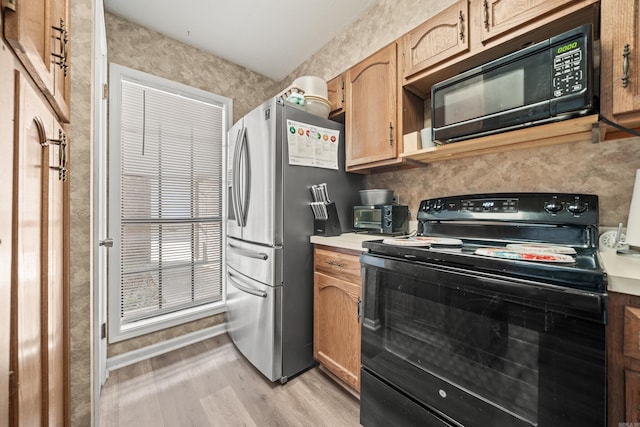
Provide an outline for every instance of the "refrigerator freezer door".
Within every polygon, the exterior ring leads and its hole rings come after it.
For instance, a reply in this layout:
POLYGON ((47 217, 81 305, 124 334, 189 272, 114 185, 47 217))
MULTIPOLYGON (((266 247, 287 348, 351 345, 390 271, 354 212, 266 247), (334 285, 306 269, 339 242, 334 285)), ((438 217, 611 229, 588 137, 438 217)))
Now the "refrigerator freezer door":
POLYGON ((282 184, 276 177, 281 161, 277 154, 278 146, 275 139, 275 127, 277 105, 274 100, 270 100, 247 114, 244 119, 244 124, 246 128, 246 149, 240 150, 240 174, 243 178, 242 199, 242 206, 243 212, 246 217, 246 224, 243 229, 242 240, 270 246, 281 244, 281 239, 277 238, 276 228, 281 226, 281 202, 282 184))
POLYGON ((226 182, 227 186, 226 221, 226 231, 228 236, 240 239, 242 238, 242 228, 240 222, 240 214, 238 211, 238 201, 236 196, 238 192, 240 184, 238 181, 239 175, 238 158, 240 154, 241 140, 244 129, 243 124, 243 120, 240 120, 229 130, 227 139, 228 143, 227 152, 227 173, 226 182))
POLYGON ((272 287, 262 284, 243 275, 232 268, 227 268, 227 330, 236 346, 251 363, 271 381, 282 379, 282 349, 281 320, 280 316, 282 299, 282 286, 272 287))
POLYGON ((231 238, 228 238, 226 248, 226 262, 228 266, 257 281, 270 286, 277 286, 282 284, 282 248, 258 245, 231 238))

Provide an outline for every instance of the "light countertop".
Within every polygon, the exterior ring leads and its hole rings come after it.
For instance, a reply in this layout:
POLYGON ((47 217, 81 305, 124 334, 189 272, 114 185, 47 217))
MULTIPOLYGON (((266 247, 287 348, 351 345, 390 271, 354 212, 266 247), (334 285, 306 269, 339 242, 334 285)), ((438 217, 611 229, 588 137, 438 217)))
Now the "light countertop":
POLYGON ((604 268, 607 273, 608 279, 608 290, 611 291, 640 296, 640 256, 619 255, 614 252, 600 252, 599 254, 604 268))
POLYGON ((359 251, 365 251, 361 244, 365 241, 384 239, 384 236, 364 233, 344 233, 339 236, 327 237, 313 235, 309 238, 311 243, 359 251))

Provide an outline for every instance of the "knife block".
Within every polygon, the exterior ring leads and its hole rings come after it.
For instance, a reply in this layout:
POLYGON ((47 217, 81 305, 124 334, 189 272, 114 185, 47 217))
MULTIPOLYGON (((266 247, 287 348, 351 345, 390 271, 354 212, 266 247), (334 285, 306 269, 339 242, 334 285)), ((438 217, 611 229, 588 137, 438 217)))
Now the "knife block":
POLYGON ((332 202, 325 205, 327 212, 327 220, 319 219, 314 219, 314 234, 327 237, 334 236, 339 236, 342 232, 342 231, 337 211, 335 203, 332 202))

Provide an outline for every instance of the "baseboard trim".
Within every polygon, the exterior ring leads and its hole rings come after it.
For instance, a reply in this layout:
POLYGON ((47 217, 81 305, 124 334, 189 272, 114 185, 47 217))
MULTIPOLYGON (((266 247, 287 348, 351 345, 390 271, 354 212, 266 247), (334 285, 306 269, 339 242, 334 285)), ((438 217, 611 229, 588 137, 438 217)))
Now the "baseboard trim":
POLYGON ((204 329, 148 346, 106 359, 107 377, 109 372, 136 363, 186 346, 192 344, 226 333, 226 324, 224 323, 208 328, 204 329))

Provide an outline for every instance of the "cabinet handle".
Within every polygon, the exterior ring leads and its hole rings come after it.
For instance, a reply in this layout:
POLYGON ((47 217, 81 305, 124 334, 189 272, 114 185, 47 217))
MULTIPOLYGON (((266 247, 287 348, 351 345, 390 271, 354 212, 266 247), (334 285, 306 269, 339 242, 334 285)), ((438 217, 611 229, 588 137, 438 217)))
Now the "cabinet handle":
POLYGON ((624 46, 623 53, 623 71, 622 84, 623 88, 627 88, 629 81, 629 77, 628 73, 629 69, 629 60, 630 48, 629 44, 625 44, 624 46))
POLYGON ((52 145, 58 145, 59 147, 58 166, 50 166, 50 168, 59 171, 59 180, 66 181, 67 179, 67 138, 65 133, 59 128, 58 139, 51 139, 47 137, 44 123, 40 117, 36 116, 34 120, 37 128, 40 146, 45 147, 52 145))
POLYGON ((389 127, 389 138, 390 146, 394 145, 393 144, 393 124, 390 120, 389 127))
POLYGON ((484 26, 487 32, 488 30, 489 32, 489 7, 488 0, 484 0, 483 2, 484 16, 484 26))
POLYGON ((464 16, 462 11, 460 11, 459 14, 459 36, 461 41, 464 41, 464 16))
POLYGON ((58 162, 58 166, 50 166, 50 169, 57 170, 59 171, 59 180, 66 181, 67 179, 67 138, 65 133, 60 128, 58 134, 58 139, 47 139, 48 145, 57 145, 59 148, 58 162))
POLYGON ((362 317, 362 301, 359 296, 358 298, 357 305, 357 321, 359 324, 362 317))
POLYGON ((65 76, 67 76, 68 70, 68 55, 67 51, 68 37, 68 32, 65 27, 65 23, 63 19, 60 19, 60 26, 52 26, 52 29, 58 32, 59 34, 55 39, 59 41, 59 53, 53 52, 50 54, 55 58, 56 58, 55 62, 63 71, 65 76))
POLYGON ((340 268, 344 268, 345 266, 345 265, 338 262, 332 261, 327 261, 326 263, 331 266, 335 266, 340 268))

